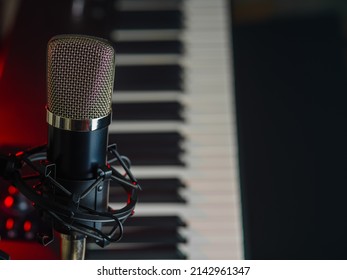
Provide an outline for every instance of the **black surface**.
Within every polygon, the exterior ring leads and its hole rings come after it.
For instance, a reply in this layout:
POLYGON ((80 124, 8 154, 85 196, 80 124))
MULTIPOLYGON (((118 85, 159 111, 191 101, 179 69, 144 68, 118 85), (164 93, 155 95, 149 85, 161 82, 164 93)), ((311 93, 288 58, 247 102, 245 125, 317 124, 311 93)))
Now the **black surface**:
POLYGON ((312 15, 307 17, 289 17, 285 19, 274 19, 258 23, 240 24, 235 23, 233 27, 236 97, 237 110, 245 240, 246 258, 252 259, 347 259, 346 225, 347 209, 345 199, 347 195, 346 146, 347 97, 346 92, 345 46, 342 39, 341 26, 336 15, 312 15))

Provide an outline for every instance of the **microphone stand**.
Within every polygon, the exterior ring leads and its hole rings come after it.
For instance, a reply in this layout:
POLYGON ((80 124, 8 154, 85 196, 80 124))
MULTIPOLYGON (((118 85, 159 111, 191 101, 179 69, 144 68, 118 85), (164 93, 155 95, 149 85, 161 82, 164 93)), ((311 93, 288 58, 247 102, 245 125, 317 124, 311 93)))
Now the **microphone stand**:
POLYGON ((81 234, 76 233, 72 233, 68 235, 66 234, 61 234, 61 259, 64 260, 84 260, 85 258, 86 244, 86 236, 81 234))

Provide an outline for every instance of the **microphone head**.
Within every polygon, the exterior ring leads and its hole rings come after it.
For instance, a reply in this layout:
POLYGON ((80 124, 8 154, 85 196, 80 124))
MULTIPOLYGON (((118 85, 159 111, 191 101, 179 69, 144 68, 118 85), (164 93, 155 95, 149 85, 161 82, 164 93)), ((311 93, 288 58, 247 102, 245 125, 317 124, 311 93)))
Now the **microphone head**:
POLYGON ((87 120, 101 118, 110 115, 111 109, 115 69, 115 53, 113 47, 106 40, 94 37, 81 35, 59 35, 52 38, 48 43, 47 58, 47 109, 54 115, 62 118, 74 120, 87 120))

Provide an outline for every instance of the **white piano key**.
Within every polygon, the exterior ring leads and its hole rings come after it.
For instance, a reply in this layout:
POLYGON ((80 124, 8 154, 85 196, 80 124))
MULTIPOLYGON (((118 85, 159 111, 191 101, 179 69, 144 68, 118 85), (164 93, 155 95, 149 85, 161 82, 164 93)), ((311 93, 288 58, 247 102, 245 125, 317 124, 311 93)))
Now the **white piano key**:
MULTIPOLYGON (((204 134, 208 131, 212 134, 216 134, 225 132, 226 130, 226 126, 222 124, 218 124, 209 125, 207 128, 207 125, 203 123, 199 123, 199 121, 197 121, 193 127, 185 127, 180 130, 185 134, 194 135, 200 134, 204 134)), ((193 121, 190 122, 193 123, 193 121)))
MULTIPOLYGON (((209 179, 213 180, 230 180, 230 169, 226 167, 224 168, 213 168, 213 166, 208 170, 191 169, 180 166, 158 166, 154 167, 146 166, 147 167, 139 166, 133 166, 131 170, 138 178, 151 178, 155 177, 160 178, 167 178, 174 177, 181 178, 185 181, 191 181, 196 179, 203 180, 201 179, 209 180, 209 179)), ((216 185, 218 182, 216 181, 216 185)))
POLYGON ((164 122, 162 121, 143 121, 137 122, 125 121, 121 121, 113 120, 109 127, 109 133, 113 133, 136 132, 161 132, 176 131, 180 129, 180 125, 181 125, 179 121, 164 122))
MULTIPOLYGON (((176 101, 180 99, 179 95, 183 94, 181 92, 173 91, 165 91, 151 92, 153 91, 143 92, 131 91, 125 92, 119 91, 115 91, 112 97, 112 102, 116 104, 119 103, 143 102, 153 102, 172 101, 176 101)), ((117 77, 115 82, 117 83, 117 77)))
POLYGON ((165 0, 167 1, 157 0, 149 0, 145 1, 141 0, 134 0, 130 1, 118 0, 119 1, 115 1, 114 5, 117 10, 126 11, 150 11, 173 10, 180 9, 182 5, 178 5, 176 1, 171 1, 165 0))
POLYGON ((192 13, 193 12, 200 8, 211 8, 226 9, 228 6, 227 2, 223 0, 213 0, 215 1, 207 0, 189 0, 189 1, 184 3, 186 3, 185 9, 189 10, 190 8, 192 13))
MULTIPOLYGON (((220 207, 194 207, 194 204, 181 205, 166 203, 158 203, 152 204, 146 203, 138 203, 135 208, 135 215, 140 216, 158 216, 156 217, 165 216, 178 215, 185 218, 188 223, 192 223, 192 221, 196 221, 200 219, 208 224, 217 226, 220 220, 225 219, 225 221, 233 222, 233 221, 237 222, 238 217, 239 213, 230 209, 230 205, 220 205, 220 207), (224 211, 225 208, 227 208, 229 212, 224 211)), ((125 205, 118 203, 109 203, 110 207, 116 210, 121 209, 125 205)))
POLYGON ((117 66, 132 65, 160 65, 175 64, 179 64, 181 60, 182 59, 180 55, 172 54, 155 54, 151 55, 147 54, 118 54, 116 58, 116 62, 117 66))
POLYGON ((202 158, 217 157, 224 161, 225 161, 232 156, 232 152, 230 148, 229 150, 228 147, 214 145, 216 146, 208 146, 201 148, 193 148, 189 150, 189 154, 187 154, 191 157, 202 158))
POLYGON ((138 132, 164 132, 177 131, 187 135, 206 134, 206 132, 210 132, 212 134, 220 134, 226 131, 226 126, 219 123, 215 123, 208 126, 201 120, 193 120, 187 121, 195 126, 186 127, 186 126, 182 127, 182 124, 178 121, 169 121, 165 122, 161 121, 141 121, 137 122, 125 121, 120 121, 114 120, 109 127, 109 132, 112 133, 138 132))
MULTIPOLYGON (((215 125, 215 124, 228 126, 231 125, 232 120, 231 120, 229 116, 225 114, 211 113, 201 113, 199 114, 195 113, 193 114, 186 112, 181 114, 186 118, 186 122, 190 125, 197 125, 202 124, 207 126, 210 125, 215 125)), ((214 110, 218 111, 219 106, 214 110)))
POLYGON ((222 157, 215 156, 206 158, 194 157, 190 156, 190 154, 188 154, 183 157, 181 157, 182 162, 186 163, 187 168, 194 169, 199 169, 202 171, 209 172, 213 172, 212 170, 214 169, 225 170, 226 173, 229 172, 229 169, 237 167, 235 165, 231 164, 226 164, 222 157))
POLYGON ((225 148, 225 149, 229 149, 229 148, 236 152, 232 145, 230 145, 231 137, 225 137, 225 134, 218 135, 214 134, 214 135, 207 133, 205 135, 201 135, 201 137, 198 137, 193 139, 189 139, 189 136, 188 138, 183 144, 182 142, 182 147, 187 149, 188 150, 194 149, 196 148, 203 149, 207 146, 221 146, 225 148))
POLYGON ((193 187, 187 187, 180 190, 180 194, 185 197, 188 197, 196 195, 199 196, 207 196, 216 194, 216 190, 215 185, 217 184, 220 186, 217 193, 221 195, 227 195, 231 197, 233 196, 233 199, 238 199, 238 191, 232 186, 237 186, 237 180, 234 179, 230 177, 229 180, 195 180, 191 182, 192 186, 193 187))
POLYGON ((166 40, 176 40, 180 38, 180 30, 172 29, 168 30, 168 29, 164 32, 161 30, 153 29, 155 30, 115 30, 111 31, 110 35, 110 39, 116 42, 123 41, 145 41, 166 40))

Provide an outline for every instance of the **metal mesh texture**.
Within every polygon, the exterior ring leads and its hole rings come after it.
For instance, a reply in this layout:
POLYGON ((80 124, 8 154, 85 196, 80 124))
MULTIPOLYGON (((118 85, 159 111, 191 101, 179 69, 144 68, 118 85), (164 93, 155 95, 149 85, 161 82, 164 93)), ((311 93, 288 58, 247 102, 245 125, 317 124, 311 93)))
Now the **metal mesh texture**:
POLYGON ((113 90, 115 62, 115 55, 113 47, 105 40, 93 37, 78 35, 60 35, 52 38, 48 43, 47 58, 47 106, 49 111, 58 116, 75 120, 82 120, 99 118, 108 115, 111 111, 112 96, 113 90))

